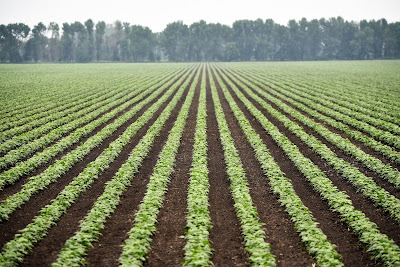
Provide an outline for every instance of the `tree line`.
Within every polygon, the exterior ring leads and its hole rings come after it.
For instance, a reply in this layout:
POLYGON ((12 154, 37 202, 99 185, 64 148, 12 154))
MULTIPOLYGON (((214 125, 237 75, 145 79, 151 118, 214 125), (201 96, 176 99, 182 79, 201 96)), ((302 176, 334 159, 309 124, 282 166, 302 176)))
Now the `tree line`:
POLYGON ((46 26, 40 22, 32 28, 22 23, 0 25, 0 61, 16 63, 23 62, 99 62, 104 61, 127 62, 142 62, 166 60, 174 62, 191 61, 259 61, 308 60, 395 59, 400 58, 400 22, 388 23, 385 19, 355 22, 345 20, 341 17, 308 20, 304 18, 298 21, 290 20, 287 25, 280 25, 271 19, 243 20, 236 21, 230 26, 214 23, 208 23, 203 20, 187 25, 180 21, 169 23, 161 33, 154 33, 148 27, 117 21, 112 24, 106 24, 103 20, 96 23, 89 19, 83 23, 79 22, 58 24, 53 22, 46 26))

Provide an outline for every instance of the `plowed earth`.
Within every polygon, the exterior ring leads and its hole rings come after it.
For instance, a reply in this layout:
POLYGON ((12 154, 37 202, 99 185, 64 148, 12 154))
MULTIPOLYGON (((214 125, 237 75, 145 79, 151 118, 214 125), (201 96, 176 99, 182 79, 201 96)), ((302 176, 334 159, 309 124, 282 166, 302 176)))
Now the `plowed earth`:
MULTIPOLYGON (((240 223, 237 217, 230 189, 230 182, 227 176, 226 167, 211 95, 209 79, 226 72, 218 68, 202 73, 206 76, 206 83, 208 162, 210 190, 209 195, 209 209, 212 225, 210 239, 213 252, 211 259, 215 266, 250 266, 248 253, 245 249, 240 223)), ((267 242, 272 245, 272 252, 276 257, 278 266, 311 266, 316 262, 308 253, 298 234, 290 217, 271 190, 269 183, 250 145, 247 141, 222 92, 220 84, 216 82, 218 93, 227 122, 246 172, 251 194, 260 219, 263 223, 267 242)), ((152 248, 144 262, 144 266, 179 266, 184 258, 185 233, 187 209, 187 196, 189 176, 192 163, 192 154, 201 79, 201 74, 186 124, 168 190, 158 217, 157 231, 152 238, 152 248)), ((260 136, 281 169, 291 181, 297 194, 312 213, 322 230, 331 242, 337 246, 337 252, 342 255, 342 262, 347 266, 381 266, 382 262, 372 259, 357 237, 311 186, 297 168, 251 114, 226 83, 228 89, 254 129, 260 136)), ((184 93, 142 164, 131 185, 123 194, 115 211, 108 219, 98 241, 94 243, 86 258, 89 266, 117 266, 123 243, 133 223, 135 214, 146 192, 146 187, 161 150, 165 143, 194 78, 192 78, 184 93)), ((103 192, 105 183, 109 181, 126 160, 133 149, 172 98, 173 94, 141 129, 119 155, 91 186, 88 190, 84 192, 25 258, 20 266, 49 266, 54 261, 67 240, 79 229, 79 223, 92 207, 94 202, 103 192)), ((54 183, 33 196, 29 201, 11 214, 9 220, 0 223, 0 246, 2 247, 22 229, 32 221, 42 207, 50 203, 65 186, 75 177, 130 125, 140 117, 157 99, 148 104, 126 123, 54 183)), ((332 180, 335 186, 349 195, 355 207, 361 210, 377 225, 381 232, 387 235, 400 245, 400 226, 384 211, 376 206, 348 183, 304 143, 245 94, 252 103, 315 164, 332 180)), ((365 168, 349 156, 337 149, 337 156, 352 163, 379 184, 397 197, 400 196, 398 189, 389 183, 379 178, 377 174, 365 168)), ((5 187, 0 193, 0 201, 17 192, 29 178, 27 175, 14 184, 5 187)), ((336 148, 306 126, 302 125, 306 131, 328 145, 332 149, 336 148)), ((356 145, 387 162, 387 159, 353 140, 356 145)), ((37 175, 56 161, 53 160, 30 175, 37 175)), ((60 158, 75 147, 71 147, 56 158, 60 158)), ((106 123, 97 129, 91 135, 105 127, 106 123)), ((393 168, 398 170, 399 166, 391 162, 393 168)), ((195 67, 201 69, 202 63, 195 67)))

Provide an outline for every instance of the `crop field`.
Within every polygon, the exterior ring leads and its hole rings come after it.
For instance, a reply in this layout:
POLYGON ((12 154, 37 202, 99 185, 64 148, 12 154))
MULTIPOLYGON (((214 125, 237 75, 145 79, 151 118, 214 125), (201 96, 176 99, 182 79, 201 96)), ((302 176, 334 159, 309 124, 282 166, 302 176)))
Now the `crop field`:
POLYGON ((127 64, 64 64, 0 65, 0 266, 181 266, 400 266, 400 61, 333 61, 328 62, 159 63, 127 64))

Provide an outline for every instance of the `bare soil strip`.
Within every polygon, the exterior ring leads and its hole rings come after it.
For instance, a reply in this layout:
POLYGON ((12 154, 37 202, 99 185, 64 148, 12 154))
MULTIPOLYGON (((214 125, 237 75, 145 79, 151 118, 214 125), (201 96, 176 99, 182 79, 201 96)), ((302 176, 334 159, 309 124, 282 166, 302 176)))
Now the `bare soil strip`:
POLYGON ((209 210, 212 223, 212 228, 210 232, 210 239, 212 248, 214 252, 211 260, 215 266, 249 266, 249 255, 244 249, 244 242, 240 227, 240 223, 237 217, 234 207, 234 202, 230 193, 230 183, 226 173, 226 166, 224 162, 224 155, 222 147, 212 99, 211 96, 211 88, 207 78, 207 106, 207 132, 208 154, 209 184, 210 184, 209 199, 210 206, 209 210))
POLYGON ((121 195, 120 203, 110 218, 108 218, 98 242, 94 243, 88 254, 85 258, 91 266, 118 266, 118 259, 122 251, 121 246, 127 237, 127 233, 131 229, 135 214, 139 205, 143 198, 146 191, 146 187, 155 165, 158 159, 159 154, 167 139, 168 134, 172 127, 187 94, 190 86, 189 84, 184 94, 171 114, 159 136, 155 141, 147 157, 144 161, 138 172, 135 176, 130 187, 121 195))
POLYGON ((266 241, 272 245, 272 252, 277 258, 277 266, 311 266, 314 262, 305 249, 301 244, 301 240, 299 236, 294 230, 294 226, 289 217, 270 188, 267 178, 263 173, 261 166, 256 158, 252 148, 247 141, 238 123, 232 114, 228 103, 224 97, 220 86, 217 81, 216 83, 221 102, 230 130, 235 141, 235 145, 239 152, 240 157, 246 172, 246 176, 249 183, 251 195, 261 220, 265 225, 264 229, 266 233, 267 237, 266 241))
POLYGON ((178 152, 176 157, 175 170, 172 174, 162 207, 158 216, 157 231, 152 241, 151 250, 147 256, 147 260, 143 266, 179 266, 184 258, 184 251, 185 239, 181 238, 184 234, 184 229, 186 226, 187 204, 187 196, 189 176, 192 160, 193 147, 196 124, 196 117, 200 92, 202 75, 200 73, 199 81, 197 85, 195 95, 189 113, 178 152))
MULTIPOLYGON (((363 251, 363 248, 359 245, 359 241, 356 235, 350 231, 346 225, 341 221, 339 216, 331 211, 327 203, 321 199, 320 195, 312 189, 312 187, 294 165, 286 156, 282 150, 278 147, 271 137, 267 135, 262 127, 248 111, 241 101, 237 98, 233 91, 229 89, 236 102, 256 131, 261 137, 269 149, 271 154, 275 159, 281 169, 292 182, 294 188, 304 204, 309 208, 315 218, 318 222, 321 229, 332 243, 337 245, 337 251, 342 255, 345 266, 379 266, 380 263, 370 259, 370 255, 363 251)), ((312 156, 313 152, 295 136, 280 123, 269 114, 257 103, 253 100, 242 90, 246 96, 273 124, 295 144, 299 147, 300 151, 307 157, 312 156)), ((322 161, 319 158, 317 160, 322 161)))
MULTIPOLYGON (((28 178, 39 174, 64 156, 77 147, 82 143, 86 142, 86 140, 93 136, 103 129, 103 128, 112 123, 121 116, 127 112, 132 108, 147 98, 152 93, 149 93, 146 97, 132 105, 127 108, 119 113, 113 118, 109 121, 99 126, 93 131, 88 135, 84 137, 81 141, 73 145, 67 149, 59 155, 53 158, 50 162, 34 171, 29 175, 21 178, 15 183, 11 185, 6 185, 2 191, 0 191, 0 200, 4 200, 8 196, 13 194, 19 191, 26 182, 28 178)), ((123 125, 117 130, 118 136, 126 129, 127 125, 129 125, 139 117, 153 104, 159 99, 157 98, 146 105, 130 120, 123 125)), ((173 78, 176 82, 183 75, 182 73, 179 77, 173 78)), ((109 140, 115 140, 117 137, 109 137, 109 140)), ((159 87, 151 91, 153 92, 159 88, 159 87)), ((108 139, 103 142, 106 143, 108 139)))
MULTIPOLYGON (((355 145, 361 149, 365 152, 379 159, 386 164, 390 164, 393 168, 400 169, 400 165, 392 162, 385 157, 385 156, 362 143, 351 138, 345 133, 315 118, 309 114, 295 107, 291 102, 271 94, 272 95, 299 112, 303 115, 308 117, 312 119, 316 122, 321 124, 332 132, 337 134, 344 138, 348 139, 355 145)), ((251 82, 251 78, 248 77, 243 74, 234 71, 236 75, 247 80, 251 82)), ((268 93, 268 88, 272 88, 266 84, 262 89, 268 93)), ((346 125, 352 130, 357 131, 359 130, 350 125, 346 125)), ((373 138, 366 133, 360 131, 364 135, 373 138)), ((272 82, 272 83, 278 87, 282 87, 277 84, 272 82)), ((312 105, 307 107, 313 109, 312 105)), ((328 117, 328 115, 320 113, 328 117)), ((395 151, 397 149, 393 148, 395 151)), ((292 86, 294 85, 289 85, 292 86)))
MULTIPOLYGON (((50 184, 45 190, 32 196, 30 200, 19 209, 10 215, 10 220, 0 223, 0 232, 5 233, 0 236, 0 245, 2 246, 7 242, 13 238, 16 233, 30 223, 39 210, 44 206, 50 203, 50 200, 56 197, 60 191, 76 177, 86 166, 90 162, 96 159, 109 145, 113 141, 119 137, 125 130, 128 126, 137 120, 157 99, 143 107, 132 119, 131 119, 124 124, 114 133, 103 142, 100 146, 93 150, 80 162, 72 168, 55 183, 50 184)), ((150 121, 138 132, 138 136, 143 135, 162 111, 166 105, 165 103, 156 113, 150 121)), ((97 182, 102 180, 100 177, 97 182)), ((119 161, 117 159, 114 163, 119 161)))
MULTIPOLYGON (((400 244, 400 227, 398 223, 390 217, 390 215, 382 209, 375 206, 372 201, 364 196, 342 177, 322 159, 300 140, 292 134, 294 139, 292 141, 298 146, 302 145, 307 152, 308 157, 324 172, 339 190, 347 193, 352 201, 355 208, 364 212, 371 221, 377 224, 381 232, 387 235, 391 238, 398 244, 400 244)), ((365 168, 360 163, 337 148, 311 129, 296 120, 281 110, 274 104, 266 100, 269 104, 292 120, 299 124, 308 133, 316 137, 326 145, 333 151, 335 152, 338 157, 343 159, 359 169, 362 172, 368 176, 373 177, 378 185, 386 189, 391 193, 398 198, 400 197, 400 192, 389 183, 380 178, 376 173, 365 168)))
MULTIPOLYGON (((29 201, 10 215, 10 220, 0 223, 0 231, 5 233, 0 238, 0 245, 2 246, 7 242, 12 239, 17 232, 31 222, 41 208, 50 203, 50 200, 56 197, 61 190, 67 185, 86 167, 88 163, 96 159, 109 145, 113 141, 131 124, 139 117, 157 100, 154 100, 137 113, 134 117, 118 129, 114 134, 109 137, 98 147, 94 149, 81 161, 73 167, 64 175, 59 178, 57 182, 51 184, 43 191, 32 196, 29 201)), ((15 185, 18 190, 13 190, 12 193, 15 193, 19 191, 24 183, 19 182, 15 185)), ((151 123, 155 121, 156 117, 151 119, 151 123)), ((45 167, 39 169, 44 171, 45 167)), ((161 113, 161 108, 160 110, 157 114, 161 113)), ((146 125, 146 129, 150 126, 146 125)))
MULTIPOLYGON (((66 240, 78 230, 79 222, 85 216, 92 206, 95 200, 100 196, 104 189, 104 184, 110 180, 129 156, 129 154, 139 141, 141 137, 145 135, 147 130, 157 118, 164 108, 164 104, 151 120, 137 133, 128 146, 124 148, 118 157, 102 175, 95 181, 90 189, 80 196, 73 206, 69 209, 67 213, 63 215, 57 225, 50 229, 47 236, 35 246, 32 253, 24 259, 24 264, 31 266, 50 265, 56 258, 59 252, 65 244, 66 240)), ((170 129, 167 126, 166 131, 170 129)))
MULTIPOLYGON (((316 132, 295 119, 288 114, 284 112, 271 102, 266 101, 271 105, 289 118, 297 123, 304 128, 306 132, 314 136, 326 145, 340 158, 350 163, 357 168, 368 177, 372 177, 376 183, 387 191, 391 194, 400 199, 400 191, 397 189, 390 183, 382 178, 375 172, 364 167, 361 163, 327 141, 316 132)), ((379 159, 386 164, 390 164, 393 168, 398 170, 400 169, 398 165, 388 160, 381 154, 368 147, 361 143, 351 139, 347 135, 332 127, 316 119, 310 115, 294 107, 291 103, 284 99, 277 98, 294 109, 306 116, 323 125, 333 132, 340 135, 345 138, 347 138, 354 144, 360 148, 365 152, 379 159)), ((237 75, 243 77, 246 79, 252 81, 247 77, 239 74, 237 75)), ((268 89, 264 91, 268 93, 268 89)), ((261 95, 257 94, 264 99, 261 95)))

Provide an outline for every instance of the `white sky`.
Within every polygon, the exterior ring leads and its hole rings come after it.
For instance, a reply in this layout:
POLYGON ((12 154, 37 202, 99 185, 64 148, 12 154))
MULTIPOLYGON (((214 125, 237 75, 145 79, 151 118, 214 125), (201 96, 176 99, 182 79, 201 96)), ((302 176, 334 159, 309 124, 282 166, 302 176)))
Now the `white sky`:
POLYGON ((92 0, 0 0, 0 24, 20 22, 27 24, 31 27, 41 21, 47 26, 52 20, 60 24, 66 22, 71 23, 77 21, 84 23, 89 17, 95 22, 103 20, 107 23, 112 23, 116 20, 149 27, 155 32, 161 32, 168 23, 181 20, 188 25, 202 19, 209 23, 219 23, 230 25, 236 20, 243 19, 255 19, 260 18, 264 20, 271 18, 278 23, 284 25, 291 19, 299 20, 305 16, 308 20, 341 16, 345 19, 357 21, 363 19, 367 20, 385 18, 390 22, 400 21, 400 0, 218 0, 132 0, 114 0, 110 1, 92 0))

